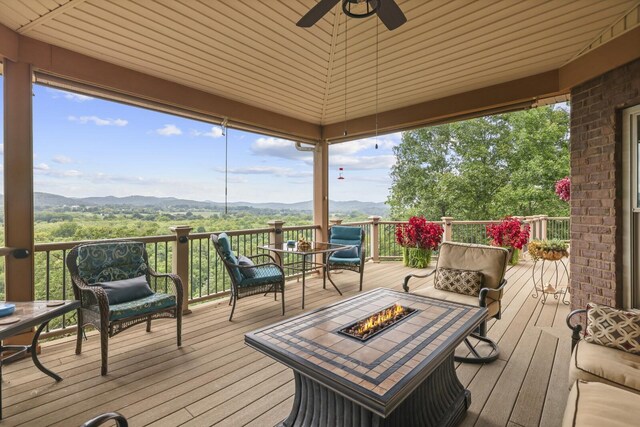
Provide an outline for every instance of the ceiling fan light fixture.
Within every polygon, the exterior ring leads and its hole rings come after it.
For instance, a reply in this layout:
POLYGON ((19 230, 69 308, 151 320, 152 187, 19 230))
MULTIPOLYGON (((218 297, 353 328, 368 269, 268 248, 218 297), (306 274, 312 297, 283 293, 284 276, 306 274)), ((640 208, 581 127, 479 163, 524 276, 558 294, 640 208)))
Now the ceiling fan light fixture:
POLYGON ((378 0, 342 0, 342 9, 345 14, 350 17, 355 18, 365 18, 370 16, 376 13, 378 4, 378 0), (355 11, 352 9, 355 4, 355 11))

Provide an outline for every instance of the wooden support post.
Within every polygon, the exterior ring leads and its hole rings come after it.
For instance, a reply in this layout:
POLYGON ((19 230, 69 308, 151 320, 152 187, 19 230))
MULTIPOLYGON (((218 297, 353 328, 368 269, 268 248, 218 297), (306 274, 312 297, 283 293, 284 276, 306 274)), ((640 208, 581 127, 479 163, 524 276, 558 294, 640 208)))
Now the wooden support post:
POLYGON ((524 223, 529 225, 530 229, 529 239, 527 243, 531 241, 536 239, 535 232, 535 220, 534 222, 535 217, 533 216, 525 216, 523 219, 524 223))
MULTIPOLYGON (((313 187, 313 224, 320 227, 315 230, 315 241, 320 242, 328 242, 329 216, 329 184, 328 180, 329 168, 329 146, 325 140, 316 144, 314 154, 313 177, 314 184, 313 187)), ((319 254, 315 256, 315 262, 322 263, 324 259, 323 255, 319 254)))
MULTIPOLYGON (((5 59, 3 64, 4 84, 4 205, 5 231, 5 246, 12 249, 12 253, 5 257, 6 301, 34 301, 34 246, 33 179, 32 103, 32 70, 30 64, 5 59)), ((33 336, 33 331, 6 339, 5 344, 30 344, 33 336)))
MULTIPOLYGON (((273 220, 268 222, 268 226, 271 228, 269 235, 269 244, 284 244, 284 235, 283 230, 284 222, 280 220, 273 220)), ((283 263, 282 256, 277 256, 280 254, 276 254, 275 258, 282 268, 283 263)))
POLYGON ((183 301, 183 314, 187 314, 191 313, 188 306, 189 296, 190 298, 189 285, 190 280, 189 271, 189 234, 193 227, 187 226, 174 226, 169 229, 176 235, 172 245, 172 273, 179 275, 182 281, 184 298, 183 301))
POLYGON ((328 169, 329 147, 325 140, 317 144, 314 153, 313 180, 314 181, 313 190, 313 220, 315 225, 319 226, 315 233, 315 240, 321 242, 326 242, 328 239, 329 215, 329 204, 328 195, 329 191, 328 176, 329 171, 328 169))
POLYGON ((452 225, 454 218, 452 217, 442 217, 443 224, 444 230, 443 241, 452 241, 452 225))
POLYGON ((379 243, 380 239, 379 234, 379 222, 381 218, 380 216, 370 216, 369 218, 371 221, 371 227, 370 250, 373 262, 380 263, 380 257, 379 250, 380 246, 379 243))
POLYGON ((548 236, 547 228, 548 224, 548 215, 541 215, 540 218, 540 239, 543 240, 547 240, 548 236))

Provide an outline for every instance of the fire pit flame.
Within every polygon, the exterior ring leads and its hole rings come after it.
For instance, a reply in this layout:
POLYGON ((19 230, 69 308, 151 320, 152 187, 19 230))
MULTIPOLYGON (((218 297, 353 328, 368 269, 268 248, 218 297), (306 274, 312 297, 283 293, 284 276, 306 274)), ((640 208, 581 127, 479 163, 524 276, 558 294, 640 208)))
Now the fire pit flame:
POLYGON ((363 321, 359 322, 357 325, 355 332, 360 335, 367 335, 370 331, 374 329, 378 326, 404 313, 404 308, 396 303, 395 305, 371 316, 363 321))
POLYGON ((404 307, 396 303, 394 305, 384 309, 368 317, 346 327, 339 332, 360 340, 364 341, 381 331, 391 326, 416 311, 415 309, 404 307))

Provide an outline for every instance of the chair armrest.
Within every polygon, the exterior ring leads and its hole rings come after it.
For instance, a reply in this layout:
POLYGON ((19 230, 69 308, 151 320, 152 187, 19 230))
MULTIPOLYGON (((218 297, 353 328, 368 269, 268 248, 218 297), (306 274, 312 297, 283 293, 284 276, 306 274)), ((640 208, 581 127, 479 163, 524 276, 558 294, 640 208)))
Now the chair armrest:
POLYGON ((118 427, 128 427, 128 423, 124 416, 119 413, 115 412, 108 413, 102 414, 84 423, 81 427, 96 427, 101 425, 111 420, 115 420, 118 427))
POLYGON ((432 271, 428 273, 423 275, 417 274, 412 274, 405 276, 403 284, 403 288, 405 292, 409 292, 409 290, 408 283, 411 278, 426 278, 434 274, 436 270, 432 270, 432 271))
POLYGON ((572 351, 581 338, 581 334, 583 327, 581 324, 572 325, 572 321, 573 317, 582 314, 586 313, 588 311, 585 309, 578 309, 573 311, 567 316, 566 321, 567 326, 572 330, 572 351))
POLYGON ((479 293, 479 307, 487 307, 486 300, 488 297, 495 301, 500 301, 507 283, 506 279, 502 279, 498 288, 482 288, 479 293))
POLYGON ((269 263, 265 263, 252 265, 250 266, 246 265, 242 265, 230 263, 230 265, 232 265, 235 267, 239 268, 242 273, 243 268, 244 269, 250 269, 259 267, 270 266, 277 268, 283 276, 284 278, 284 273, 283 269, 280 265, 275 262, 271 262, 269 263))
POLYGON ((178 275, 170 273, 158 273, 151 268, 149 268, 149 273, 151 277, 158 278, 169 278, 173 285, 174 289, 174 293, 178 299, 181 306, 184 295, 182 280, 178 275))
POLYGON ((78 289, 80 296, 81 308, 88 308, 91 306, 97 306, 102 313, 103 309, 105 313, 109 313, 109 304, 107 295, 103 288, 99 286, 92 286, 87 284, 81 277, 74 275, 71 278, 74 285, 78 289))

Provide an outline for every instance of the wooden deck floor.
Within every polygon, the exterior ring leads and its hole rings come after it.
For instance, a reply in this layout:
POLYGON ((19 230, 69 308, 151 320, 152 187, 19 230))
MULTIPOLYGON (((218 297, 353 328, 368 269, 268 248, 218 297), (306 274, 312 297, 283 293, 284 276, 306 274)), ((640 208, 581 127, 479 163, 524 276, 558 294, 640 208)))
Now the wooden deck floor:
MULTIPOLYGON (((243 341, 246 332, 282 319, 279 304, 270 297, 256 296, 239 302, 233 322, 227 322, 229 308, 225 302, 203 304, 193 308, 193 313, 185 317, 182 349, 175 346, 175 323, 168 320, 156 321, 152 333, 146 333, 143 324, 110 340, 109 376, 99 376, 99 339, 91 333, 81 356, 75 356, 73 339, 65 338, 43 345, 42 363, 65 378, 58 384, 35 369, 28 359, 4 367, 3 400, 5 418, 1 425, 58 426, 75 426, 100 413, 117 410, 127 417, 131 426, 210 426, 269 426, 283 420, 292 405, 294 388, 292 371, 246 346, 243 341)), ((500 359, 486 366, 458 365, 457 372, 460 380, 472 393, 472 403, 463 426, 557 426, 561 418, 567 395, 567 372, 570 354, 569 331, 563 323, 569 308, 552 300, 543 305, 531 296, 530 263, 525 262, 509 270, 502 321, 490 321, 489 336, 498 341, 501 349, 500 359)), ((368 264, 365 271, 365 289, 383 287, 399 289, 401 280, 410 270, 393 261, 379 264, 368 264)), ((340 298, 333 289, 322 290, 320 279, 313 279, 308 285, 306 296, 307 310, 336 301, 340 298)), ((294 281, 287 284, 287 316, 300 314, 300 285, 294 281)), ((357 294, 357 274, 345 272, 335 276, 345 296, 357 294)))

